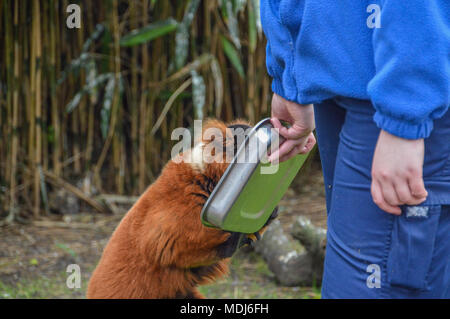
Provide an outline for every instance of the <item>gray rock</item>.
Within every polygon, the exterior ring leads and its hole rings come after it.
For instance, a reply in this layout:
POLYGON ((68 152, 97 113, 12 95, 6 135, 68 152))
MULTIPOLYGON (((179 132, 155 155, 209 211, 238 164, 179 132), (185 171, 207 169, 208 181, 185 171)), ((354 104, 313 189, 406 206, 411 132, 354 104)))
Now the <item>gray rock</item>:
POLYGON ((76 196, 69 192, 64 189, 59 189, 54 191, 49 194, 49 206, 52 211, 65 215, 69 215, 76 214, 80 212, 80 200, 76 196))

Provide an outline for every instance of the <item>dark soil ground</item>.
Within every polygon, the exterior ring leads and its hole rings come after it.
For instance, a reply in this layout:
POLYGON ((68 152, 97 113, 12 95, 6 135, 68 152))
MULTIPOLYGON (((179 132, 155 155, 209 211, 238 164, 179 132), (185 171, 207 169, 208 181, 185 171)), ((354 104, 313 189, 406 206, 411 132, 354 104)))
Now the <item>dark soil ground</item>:
MULTIPOLYGON (((29 225, 14 225, 0 228, 0 298, 84 298, 88 280, 111 234, 123 216, 122 214, 103 216, 90 212, 81 212, 76 215, 45 219, 29 225), (67 276, 66 269, 69 264, 77 264, 81 267, 82 279, 80 289, 69 289, 66 284, 67 276)), ((247 249, 239 252, 233 257, 230 274, 227 278, 201 288, 202 293, 211 298, 320 298, 320 287, 283 287, 278 285, 274 277, 261 257, 251 250, 247 249)), ((279 206, 281 223, 288 229, 294 217, 301 215, 306 216, 317 226, 326 227, 325 203, 322 176, 319 165, 315 162, 295 182, 279 206)))

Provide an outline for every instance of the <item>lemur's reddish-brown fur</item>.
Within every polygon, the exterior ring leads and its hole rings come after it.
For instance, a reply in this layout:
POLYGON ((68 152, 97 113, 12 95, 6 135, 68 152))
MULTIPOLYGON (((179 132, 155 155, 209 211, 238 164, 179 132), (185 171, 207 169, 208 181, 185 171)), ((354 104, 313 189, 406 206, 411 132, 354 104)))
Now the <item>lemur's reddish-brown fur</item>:
MULTIPOLYGON (((211 281, 227 273, 229 260, 224 252, 232 234, 218 229, 205 227, 200 220, 201 209, 212 190, 228 166, 227 162, 204 164, 201 168, 189 163, 175 163, 171 160, 166 165, 158 179, 149 187, 121 221, 104 250, 102 257, 90 280, 87 293, 88 298, 203 298, 196 287, 211 281)), ((211 119, 203 128, 215 127, 220 128, 226 138, 225 143, 233 143, 233 137, 229 135, 226 124, 211 119)), ((204 144, 214 142, 202 140, 204 144)), ((225 156, 217 152, 214 156, 225 156)))

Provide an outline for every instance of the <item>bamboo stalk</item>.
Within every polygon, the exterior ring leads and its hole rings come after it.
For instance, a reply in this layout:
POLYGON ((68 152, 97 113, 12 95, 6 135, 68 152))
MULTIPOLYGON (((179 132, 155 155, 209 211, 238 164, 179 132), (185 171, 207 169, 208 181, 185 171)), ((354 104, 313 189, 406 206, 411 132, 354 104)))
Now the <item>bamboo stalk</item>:
MULTIPOLYGON (((115 184, 119 194, 124 194, 124 157, 121 138, 122 134, 122 126, 120 121, 118 121, 114 128, 116 132, 113 138, 113 160, 115 176, 115 184)), ((113 66, 116 78, 117 87, 116 87, 114 99, 113 103, 118 105, 120 102, 120 97, 119 86, 121 66, 119 40, 120 42, 120 34, 118 12, 118 1, 113 1, 113 32, 114 36, 113 47, 114 66, 113 66)), ((122 118, 123 110, 119 105, 116 109, 116 114, 112 114, 118 118, 122 118)))
POLYGON ((39 0, 34 0, 32 5, 33 17, 32 21, 33 35, 31 50, 31 87, 33 99, 33 107, 34 111, 31 115, 35 115, 31 118, 30 142, 31 146, 29 155, 34 161, 32 164, 32 169, 34 177, 33 192, 33 215, 38 218, 40 207, 40 178, 39 169, 41 166, 42 142, 41 137, 42 133, 41 128, 42 121, 41 94, 41 58, 42 54, 41 47, 41 32, 40 9, 40 4, 39 0))
POLYGON ((14 46, 14 73, 13 96, 12 132, 11 159, 10 191, 10 197, 9 214, 6 220, 9 224, 15 219, 16 206, 16 184, 17 186, 16 177, 17 164, 18 140, 18 123, 19 101, 19 86, 20 76, 19 74, 20 66, 19 35, 18 37, 19 27, 19 2, 16 1, 14 11, 14 33, 15 37, 14 46))
MULTIPOLYGON (((56 75, 57 70, 56 63, 57 58, 56 57, 57 52, 56 33, 57 28, 51 27, 49 36, 50 36, 50 82, 51 91, 50 96, 52 122, 54 138, 53 143, 53 151, 52 155, 53 169, 54 173, 59 177, 61 173, 61 163, 60 134, 60 125, 58 103, 57 98, 56 75)), ((55 12, 55 0, 51 0, 50 5, 50 23, 52 26, 55 24, 57 12, 55 12)))
MULTIPOLYGON (((87 97, 83 96, 77 108, 72 115, 72 122, 71 124, 75 140, 73 144, 73 154, 78 154, 82 148, 84 139, 82 135, 86 130, 86 121, 82 121, 86 105, 86 98, 87 97)), ((77 51, 80 52, 84 42, 83 37, 83 33, 84 29, 82 26, 76 33, 77 40, 74 45, 77 45, 77 51)), ((74 170, 75 174, 79 175, 82 170, 82 165, 81 158, 77 157, 74 162, 74 170)), ((79 84, 76 86, 82 87, 85 85, 85 81, 86 73, 84 69, 80 70, 79 84)))
POLYGON ((256 83, 254 60, 253 54, 249 54, 248 57, 248 62, 247 75, 248 81, 246 81, 247 83, 247 93, 246 95, 247 97, 246 114, 249 120, 254 123, 256 121, 255 110, 255 105, 254 103, 256 91, 255 85, 256 87, 256 83))
MULTIPOLYGON (((143 72, 141 78, 141 97, 139 107, 139 167, 138 190, 139 193, 143 192, 146 186, 146 160, 145 143, 146 123, 147 123, 146 119, 147 87, 148 77, 147 72, 149 68, 148 46, 144 43, 141 50, 142 62, 142 66, 143 72)), ((142 25, 146 25, 148 21, 148 7, 149 5, 148 0, 144 0, 142 3, 142 12, 141 21, 142 25)))
MULTIPOLYGON (((87 119, 87 125, 86 158, 86 169, 90 169, 92 164, 92 154, 94 149, 95 119, 95 106, 98 100, 97 94, 91 94, 89 100, 87 119)), ((92 1, 87 1, 88 11, 87 9, 88 17, 88 24, 89 34, 92 34, 94 28, 93 13, 94 9, 94 5, 92 1)))
POLYGON ((111 115, 109 128, 108 135, 104 144, 99 158, 94 168, 95 182, 98 188, 102 189, 102 185, 100 177, 100 171, 106 158, 107 153, 109 150, 111 143, 113 142, 116 129, 117 115, 118 111, 119 95, 118 88, 120 76, 120 65, 119 36, 118 30, 117 1, 112 1, 112 9, 113 7, 112 20, 111 22, 113 31, 113 59, 112 59, 114 67, 115 75, 115 86, 114 95, 112 103, 111 115))
MULTIPOLYGON (((6 112, 5 116, 9 122, 12 117, 13 92, 14 88, 14 71, 12 67, 13 59, 14 46, 13 39, 13 34, 14 30, 12 28, 11 15, 6 13, 10 11, 11 6, 11 2, 5 2, 5 46, 6 50, 5 59, 5 66, 6 75, 5 73, 7 87, 9 88, 6 93, 6 112)), ((5 176, 5 183, 10 183, 10 162, 6 161, 4 165, 5 173, 3 176, 5 176)), ((11 136, 12 132, 12 125, 5 125, 4 132, 5 136, 11 136)), ((8 144, 8 140, 6 144, 6 151, 8 144)))
MULTIPOLYGON (((47 171, 49 163, 48 152, 49 144, 49 140, 46 136, 48 129, 47 121, 48 117, 49 109, 45 106, 43 106, 41 112, 41 129, 42 135, 41 144, 41 163, 42 167, 47 171)), ((49 18, 48 14, 49 10, 49 1, 41 2, 41 34, 45 35, 49 35, 49 18)), ((45 80, 41 81, 41 105, 47 102, 49 98, 49 88, 50 82, 45 80)), ((49 56, 46 54, 41 54, 41 71, 42 73, 41 78, 46 76, 49 72, 49 56)), ((49 52, 49 41, 50 41, 48 36, 44 36, 41 41, 41 52, 49 52)), ((46 205, 45 200, 45 190, 43 190, 43 194, 44 206, 46 205)), ((42 186, 42 180, 41 183, 42 186)))
MULTIPOLYGON (((132 171, 131 175, 132 183, 134 183, 139 171, 139 159, 138 152, 139 148, 138 139, 139 106, 138 103, 138 71, 137 73, 139 52, 137 47, 132 47, 132 58, 131 62, 132 66, 131 73, 131 106, 130 104, 131 112, 131 132, 132 154, 131 153, 132 161, 132 171)), ((130 10, 131 10, 131 17, 132 17, 130 26, 133 30, 138 28, 139 24, 138 17, 139 19, 139 10, 137 2, 132 2, 130 10)))
MULTIPOLYGON (((2 78, 5 78, 6 85, 10 88, 13 84, 13 80, 11 68, 11 53, 13 49, 11 30, 11 17, 5 13, 8 12, 8 1, 3 1, 4 22, 4 35, 3 39, 5 48, 5 53, 2 62, 6 67, 2 71, 2 78)), ((0 127, 0 132, 2 135, 0 138, 0 142, 3 142, 0 148, 0 157, 3 153, 7 154, 8 150, 7 143, 8 139, 3 136, 9 136, 11 128, 8 124, 11 118, 9 109, 10 109, 12 102, 12 90, 8 89, 6 93, 5 98, 0 109, 0 120, 6 124, 0 127)), ((0 168, 0 182, 8 183, 9 175, 9 158, 5 158, 6 162, 0 168)), ((2 202, 0 198, 0 209, 7 209, 6 202, 2 202)))

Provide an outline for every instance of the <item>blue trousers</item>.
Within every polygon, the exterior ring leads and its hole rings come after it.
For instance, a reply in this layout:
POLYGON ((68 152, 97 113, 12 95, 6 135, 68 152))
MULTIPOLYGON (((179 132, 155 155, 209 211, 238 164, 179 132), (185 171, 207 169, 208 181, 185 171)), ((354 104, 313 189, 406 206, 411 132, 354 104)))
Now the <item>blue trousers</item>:
POLYGON ((380 131, 373 120, 374 109, 369 101, 358 100, 341 97, 315 105, 316 129, 326 191, 328 233, 322 290, 322 298, 450 298, 450 111, 434 123, 434 129, 431 136, 425 140, 424 181, 429 195, 426 201, 418 206, 403 206, 401 216, 394 216, 383 211, 373 203, 370 192, 372 159, 377 139, 380 131))

